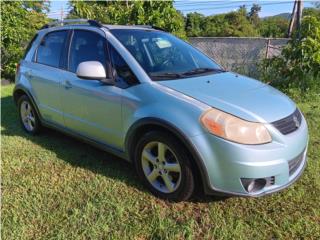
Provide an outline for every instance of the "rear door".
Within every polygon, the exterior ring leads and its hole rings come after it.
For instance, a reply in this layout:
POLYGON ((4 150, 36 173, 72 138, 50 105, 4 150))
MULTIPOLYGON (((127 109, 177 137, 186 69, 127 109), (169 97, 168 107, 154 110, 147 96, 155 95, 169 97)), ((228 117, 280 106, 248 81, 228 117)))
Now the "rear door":
POLYGON ((57 124, 63 125, 63 118, 61 102, 61 87, 60 89, 62 75, 61 70, 63 55, 67 44, 68 32, 67 30, 62 30, 60 31, 55 31, 47 33, 41 40, 36 52, 33 62, 29 63, 28 69, 26 73, 29 79, 31 86, 31 90, 37 104, 42 117, 47 121, 57 124))

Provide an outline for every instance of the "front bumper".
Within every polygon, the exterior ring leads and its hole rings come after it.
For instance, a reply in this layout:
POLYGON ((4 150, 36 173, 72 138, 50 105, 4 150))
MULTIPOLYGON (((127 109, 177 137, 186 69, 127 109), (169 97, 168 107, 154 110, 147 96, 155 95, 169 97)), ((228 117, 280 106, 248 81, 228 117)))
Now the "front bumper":
POLYGON ((307 161, 307 153, 308 133, 306 121, 302 118, 301 126, 294 132, 287 135, 283 135, 271 125, 267 126, 273 138, 271 143, 259 145, 246 145, 234 143, 215 136, 208 133, 193 137, 192 141, 197 152, 202 161, 205 171, 205 192, 208 194, 248 196, 256 197, 282 190, 296 181, 302 173, 307 161), (272 183, 269 183, 261 189, 251 192, 247 191, 241 180, 242 178, 263 179, 273 179, 272 183))

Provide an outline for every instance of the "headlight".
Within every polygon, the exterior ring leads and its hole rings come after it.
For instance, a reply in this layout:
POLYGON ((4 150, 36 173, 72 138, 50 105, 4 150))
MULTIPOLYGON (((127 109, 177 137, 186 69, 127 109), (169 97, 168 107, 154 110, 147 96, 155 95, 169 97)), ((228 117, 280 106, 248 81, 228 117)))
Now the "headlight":
POLYGON ((211 109, 203 114, 201 118, 201 122, 208 131, 213 134, 228 140, 243 144, 262 144, 267 143, 272 141, 271 137, 268 131, 265 126, 261 123, 250 122, 236 117, 230 114, 221 111, 216 109, 211 109))

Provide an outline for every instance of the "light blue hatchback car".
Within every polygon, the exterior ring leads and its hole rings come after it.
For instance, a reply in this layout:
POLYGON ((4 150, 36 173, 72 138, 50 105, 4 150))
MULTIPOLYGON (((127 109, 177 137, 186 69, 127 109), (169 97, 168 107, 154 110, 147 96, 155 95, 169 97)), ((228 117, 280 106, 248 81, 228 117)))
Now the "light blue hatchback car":
POLYGON ((226 71, 211 59, 187 43, 157 28, 146 26, 128 26, 102 25, 96 21, 79 19, 53 23, 42 28, 30 43, 23 59, 17 69, 14 97, 17 104, 22 125, 28 133, 35 134, 44 126, 52 127, 79 138, 110 152, 133 163, 139 176, 150 191, 159 197, 176 201, 187 200, 196 189, 202 188, 206 194, 215 194, 249 196, 259 196, 280 190, 292 184, 301 174, 306 164, 308 133, 306 121, 294 102, 277 90, 256 80, 226 71))

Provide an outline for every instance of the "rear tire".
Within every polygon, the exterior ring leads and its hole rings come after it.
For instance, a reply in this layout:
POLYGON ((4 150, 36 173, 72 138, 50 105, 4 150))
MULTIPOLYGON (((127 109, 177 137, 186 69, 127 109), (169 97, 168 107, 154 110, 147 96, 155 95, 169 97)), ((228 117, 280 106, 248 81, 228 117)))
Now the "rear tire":
POLYGON ((189 199, 193 192, 194 192, 195 180, 190 160, 183 145, 175 138, 170 134, 157 131, 152 131, 147 133, 138 141, 134 157, 134 162, 138 175, 146 187, 155 195, 161 198, 173 201, 183 201, 189 199))
POLYGON ((28 96, 24 95, 23 95, 18 99, 18 103, 19 115, 20 121, 23 128, 28 134, 34 135, 38 133, 40 133, 39 132, 41 128, 41 124, 38 116, 34 106, 33 105, 28 96))

